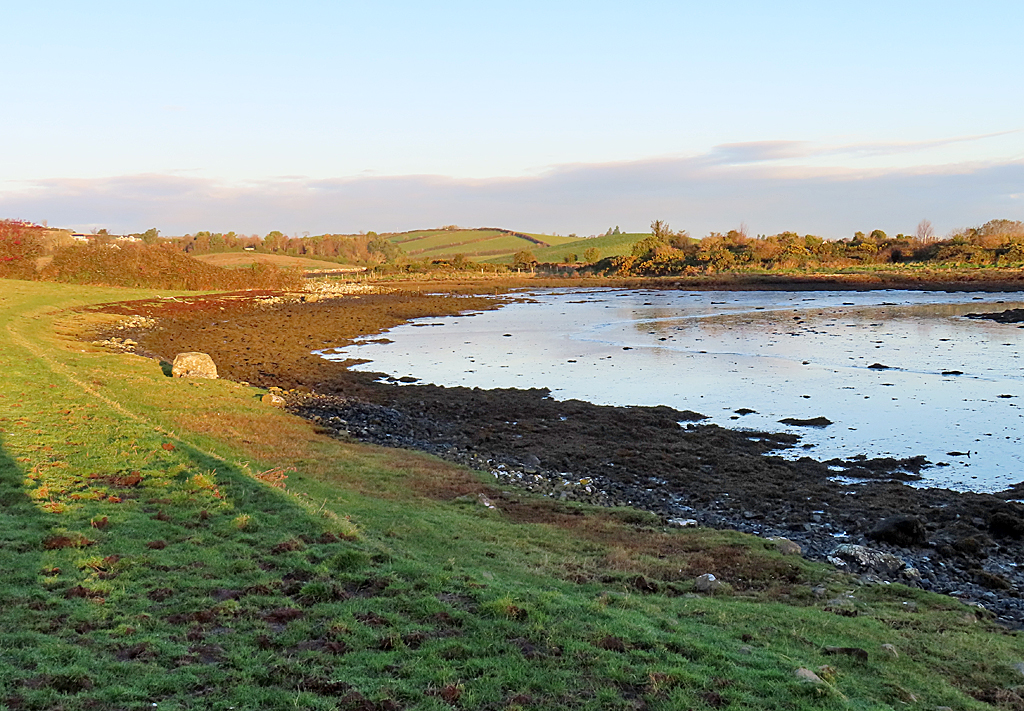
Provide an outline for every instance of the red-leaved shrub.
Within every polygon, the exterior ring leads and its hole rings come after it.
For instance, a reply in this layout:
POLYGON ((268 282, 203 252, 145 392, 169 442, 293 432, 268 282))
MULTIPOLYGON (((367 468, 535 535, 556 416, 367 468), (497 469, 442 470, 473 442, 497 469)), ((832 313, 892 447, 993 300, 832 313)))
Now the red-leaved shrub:
POLYGON ((44 249, 41 234, 43 228, 27 223, 11 220, 0 220, 0 278, 32 279, 35 274, 35 260, 42 255, 44 249))

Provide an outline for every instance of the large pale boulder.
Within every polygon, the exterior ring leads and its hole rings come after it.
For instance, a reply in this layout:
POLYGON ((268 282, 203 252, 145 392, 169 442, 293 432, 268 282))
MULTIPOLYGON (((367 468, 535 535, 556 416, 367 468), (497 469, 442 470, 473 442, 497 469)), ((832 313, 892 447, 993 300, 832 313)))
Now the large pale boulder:
POLYGON ((212 359, 208 354, 199 352, 187 352, 176 355, 172 365, 172 377, 186 377, 216 379, 218 376, 216 367, 212 359))

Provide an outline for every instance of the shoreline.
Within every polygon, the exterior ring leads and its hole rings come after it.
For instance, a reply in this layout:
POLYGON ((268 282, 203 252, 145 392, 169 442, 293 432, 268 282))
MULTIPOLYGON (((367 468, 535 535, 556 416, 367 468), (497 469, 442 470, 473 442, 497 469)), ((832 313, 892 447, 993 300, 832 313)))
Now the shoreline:
POLYGON ((664 519, 690 519, 702 525, 791 539, 809 558, 824 560, 841 544, 864 545, 896 556, 917 571, 847 567, 871 580, 900 581, 983 605, 1009 626, 1024 627, 1024 604, 1017 591, 1024 587, 1023 507, 995 495, 958 493, 943 489, 914 489, 889 477, 907 463, 878 460, 847 463, 875 480, 855 485, 836 484, 827 465, 807 457, 793 462, 772 455, 779 447, 796 445, 794 436, 744 432, 697 424, 696 416, 664 408, 609 408, 578 401, 554 401, 542 390, 493 391, 376 383, 374 374, 355 373, 310 354, 311 349, 343 345, 345 340, 377 333, 412 318, 499 307, 494 297, 479 296, 478 284, 463 285, 459 297, 417 294, 408 290, 386 294, 360 294, 329 301, 261 303, 253 296, 184 297, 174 303, 151 301, 109 305, 103 310, 158 318, 158 328, 133 332, 140 354, 169 359, 177 352, 196 350, 211 353, 224 378, 286 390, 290 409, 316 422, 328 433, 375 444, 419 449, 492 474, 496 485, 516 484, 540 494, 601 505, 630 505, 655 512, 664 519), (881 521, 904 514, 906 533, 877 533, 881 521), (684 429, 675 422, 692 419, 684 429))

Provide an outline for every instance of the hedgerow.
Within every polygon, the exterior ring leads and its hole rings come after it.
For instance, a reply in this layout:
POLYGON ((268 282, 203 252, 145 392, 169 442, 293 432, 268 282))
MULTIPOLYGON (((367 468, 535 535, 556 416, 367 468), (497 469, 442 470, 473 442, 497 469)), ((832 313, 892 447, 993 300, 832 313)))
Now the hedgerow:
POLYGON ((100 243, 68 246, 58 250, 53 259, 38 275, 41 280, 69 283, 147 288, 189 290, 252 289, 288 290, 301 287, 302 273, 294 269, 282 269, 272 265, 256 264, 249 268, 229 270, 209 265, 189 257, 168 244, 151 245, 128 242, 100 243))

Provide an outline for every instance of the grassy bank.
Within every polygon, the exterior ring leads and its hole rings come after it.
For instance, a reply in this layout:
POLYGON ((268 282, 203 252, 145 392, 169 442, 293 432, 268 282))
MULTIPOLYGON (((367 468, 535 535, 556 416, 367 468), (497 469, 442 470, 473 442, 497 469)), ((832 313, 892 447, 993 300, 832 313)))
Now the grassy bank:
POLYGON ((630 510, 590 510, 496 489, 478 474, 419 454, 340 442, 259 400, 262 392, 236 383, 169 379, 155 361, 100 351, 70 338, 93 318, 72 311, 85 304, 154 296, 146 292, 9 281, 0 298, 0 593, 0 707, 38 709, 202 708, 424 709, 935 708, 1018 708, 1024 645, 1019 635, 1001 630, 958 602, 894 585, 863 587, 829 569, 783 554, 774 543, 727 532, 663 529, 654 517, 630 510), (694 579, 711 572, 724 584, 703 594, 694 579), (821 683, 797 678, 800 667, 818 671, 821 683), (865 651, 829 655, 828 646, 865 651))

